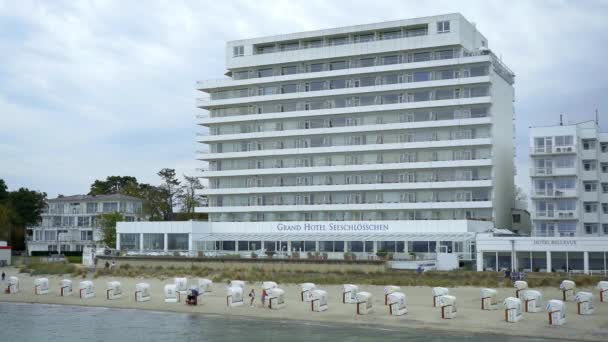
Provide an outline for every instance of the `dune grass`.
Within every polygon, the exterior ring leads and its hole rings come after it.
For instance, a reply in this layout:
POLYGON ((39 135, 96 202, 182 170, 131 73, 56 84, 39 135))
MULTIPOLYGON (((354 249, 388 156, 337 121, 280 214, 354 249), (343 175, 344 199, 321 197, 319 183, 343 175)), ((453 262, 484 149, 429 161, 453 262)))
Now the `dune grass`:
POLYGON ((73 274, 77 274, 77 268, 74 264, 58 263, 32 263, 28 265, 24 265, 20 267, 20 273, 28 273, 31 275, 54 275, 73 274))
MULTIPOLYGON (((460 286, 491 287, 513 287, 512 281, 503 277, 502 273, 466 271, 462 270, 445 272, 437 271, 429 271, 419 275, 414 271, 395 271, 367 273, 357 270, 338 272, 288 271, 269 270, 260 267, 248 268, 236 268, 217 270, 208 267, 200 266, 185 267, 139 266, 134 267, 128 264, 123 264, 117 269, 98 269, 94 277, 105 276, 146 277, 165 279, 178 276, 199 277, 209 278, 217 283, 226 283, 233 279, 237 279, 252 282, 258 282, 270 280, 280 283, 296 283, 311 282, 319 284, 339 284, 352 283, 366 285, 431 286, 453 287, 460 286)), ((526 279, 531 287, 558 287, 562 280, 568 278, 563 274, 529 273, 526 279)), ((579 287, 594 286, 603 278, 599 276, 580 275, 573 278, 579 287)))

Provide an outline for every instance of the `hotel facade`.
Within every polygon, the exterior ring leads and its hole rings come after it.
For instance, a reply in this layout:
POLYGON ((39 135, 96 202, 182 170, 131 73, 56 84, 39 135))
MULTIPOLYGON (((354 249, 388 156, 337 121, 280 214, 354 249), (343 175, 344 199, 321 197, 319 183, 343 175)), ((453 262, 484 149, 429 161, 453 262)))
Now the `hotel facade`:
MULTIPOLYGON (((235 41, 226 43, 226 78, 199 82, 197 88, 203 94, 198 103, 197 123, 203 130, 197 137, 201 147, 197 157, 204 164, 202 177, 208 179, 208 187, 199 192, 208 198, 208 205, 196 211, 209 214, 209 222, 120 222, 117 227, 117 247, 130 255, 141 254, 199 256, 240 255, 243 259, 274 252, 274 258, 316 258, 341 259, 348 255, 359 260, 378 257, 382 251, 397 259, 395 268, 453 269, 476 259, 476 270, 560 270, 569 254, 550 253, 566 246, 573 253, 568 271, 590 272, 592 266, 605 272, 608 244, 591 241, 572 242, 564 237, 520 237, 507 230, 515 227, 512 213, 523 213, 514 201, 514 88, 514 75, 489 48, 488 40, 459 13, 235 41)), ((519 232, 531 232, 528 227, 516 227, 519 232)))

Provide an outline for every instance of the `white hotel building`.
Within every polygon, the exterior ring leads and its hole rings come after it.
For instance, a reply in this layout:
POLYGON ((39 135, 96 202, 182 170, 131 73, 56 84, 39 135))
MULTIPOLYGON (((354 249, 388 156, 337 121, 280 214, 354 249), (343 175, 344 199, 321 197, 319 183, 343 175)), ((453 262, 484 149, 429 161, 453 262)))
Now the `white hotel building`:
POLYGON ((306 222, 349 222, 373 224, 396 222, 400 225, 415 225, 417 220, 451 221, 456 220, 478 220, 495 222, 499 226, 509 226, 513 194, 513 74, 487 49, 488 41, 460 13, 228 42, 226 64, 230 78, 200 82, 198 89, 210 95, 200 100, 199 107, 207 111, 197 122, 210 130, 198 140, 209 146, 208 152, 199 153, 199 159, 210 164, 203 176, 209 180, 209 187, 201 193, 209 197, 209 206, 197 210, 209 213, 211 223, 248 222, 248 230, 255 232, 258 223, 281 222, 297 225, 306 222))
MULTIPOLYGON (((488 40, 459 13, 437 16, 233 41, 226 45, 227 78, 199 82, 197 89, 206 94, 197 105, 206 112, 197 116, 199 125, 208 128, 209 134, 199 134, 198 141, 208 146, 197 157, 208 165, 203 174, 210 186, 199 193, 208 197, 208 206, 196 209, 209 215, 209 222, 120 223, 117 228, 117 247, 137 254, 159 248, 169 254, 188 249, 190 255, 257 254, 272 250, 283 256, 298 252, 300 259, 320 252, 330 258, 342 258, 347 251, 362 260, 374 256, 383 249, 398 259, 431 261, 439 270, 458 267, 458 261, 477 259, 477 270, 510 268, 547 270, 547 263, 532 265, 531 249, 521 263, 511 262, 516 254, 512 237, 486 233, 493 228, 511 228, 514 201, 513 88, 514 75, 488 48, 488 40)), ((534 252, 570 243, 561 241, 535 244, 534 252)), ((533 238, 518 237, 527 249, 533 238)), ((605 260, 608 243, 600 255, 605 260)))
POLYGON ((599 127, 594 120, 578 124, 541 127, 535 127, 530 130, 532 193, 532 208, 533 232, 534 236, 608 236, 608 133, 599 133, 599 127))

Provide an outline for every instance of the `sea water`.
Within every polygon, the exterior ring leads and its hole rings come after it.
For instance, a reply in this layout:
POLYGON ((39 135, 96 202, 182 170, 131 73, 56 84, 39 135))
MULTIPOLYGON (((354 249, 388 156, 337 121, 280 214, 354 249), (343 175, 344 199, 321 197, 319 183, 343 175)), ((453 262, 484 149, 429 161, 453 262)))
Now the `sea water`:
POLYGON ((550 341, 545 339, 502 336, 498 335, 437 332, 425 329, 389 329, 337 324, 300 323, 289 320, 275 321, 202 314, 171 313, 151 311, 37 304, 0 303, 0 341, 37 341, 62 342, 85 341, 89 342, 106 341, 118 342, 123 341, 200 341, 207 342, 240 341, 252 342, 273 341, 289 342, 306 341, 381 341, 385 342, 400 341, 424 342, 439 341, 462 342, 466 341, 481 342, 490 341, 495 342, 550 341))

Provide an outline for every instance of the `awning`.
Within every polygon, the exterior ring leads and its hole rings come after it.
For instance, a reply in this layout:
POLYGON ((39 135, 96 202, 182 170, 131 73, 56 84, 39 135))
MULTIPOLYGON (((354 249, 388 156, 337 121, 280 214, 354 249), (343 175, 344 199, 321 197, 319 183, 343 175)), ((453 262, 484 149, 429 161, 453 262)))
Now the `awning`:
POLYGON ((193 241, 290 241, 466 241, 475 239, 475 233, 468 232, 466 233, 373 233, 359 234, 355 233, 347 234, 329 234, 325 233, 321 234, 275 233, 224 233, 192 234, 193 241))

